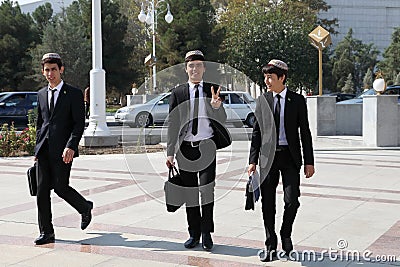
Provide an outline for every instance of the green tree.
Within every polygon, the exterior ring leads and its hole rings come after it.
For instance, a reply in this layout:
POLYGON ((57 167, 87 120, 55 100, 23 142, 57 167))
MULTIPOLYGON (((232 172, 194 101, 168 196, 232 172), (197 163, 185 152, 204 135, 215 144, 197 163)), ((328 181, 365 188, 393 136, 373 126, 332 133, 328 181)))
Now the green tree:
POLYGON ((0 89, 19 90, 32 90, 32 88, 28 88, 23 85, 25 78, 30 72, 30 63, 31 59, 28 53, 29 50, 40 40, 32 19, 29 14, 22 14, 19 4, 9 0, 6 0, 0 4, 0 83, 0 89))
POLYGON ((221 47, 222 57, 226 59, 227 63, 236 68, 242 71, 259 84, 264 85, 261 69, 270 59, 277 58, 282 59, 289 64, 288 85, 292 88, 313 87, 318 79, 318 54, 315 49, 310 45, 307 34, 315 28, 317 20, 317 12, 311 9, 306 2, 298 1, 285 0, 275 3, 268 1, 256 1, 234 0, 229 3, 228 8, 226 13, 222 14, 220 26, 222 27, 225 33, 225 38, 221 47))
POLYGON ((338 43, 330 60, 333 67, 332 74, 337 90, 340 90, 344 85, 348 73, 352 73, 357 91, 363 87, 363 78, 368 69, 372 69, 376 65, 379 52, 373 44, 363 44, 361 40, 354 38, 352 29, 349 29, 349 31, 342 41, 338 43))
POLYGON ((38 7, 32 14, 32 16, 37 26, 39 32, 42 33, 47 25, 50 23, 53 16, 53 11, 52 7, 50 3, 45 3, 45 4, 38 7))
MULTIPOLYGON (((51 51, 58 51, 61 55, 66 65, 66 70, 64 74, 65 80, 74 85, 80 88, 85 88, 89 83, 89 72, 92 66, 91 49, 92 51, 91 26, 91 0, 79 0, 73 2, 70 6, 65 9, 63 13, 54 17, 54 23, 49 24, 44 30, 42 44, 37 47, 33 53, 36 59, 35 66, 40 66, 40 58, 42 54, 51 51)), ((123 94, 127 93, 130 82, 127 78, 131 74, 128 62, 129 47, 124 44, 124 40, 127 24, 126 17, 119 13, 120 8, 117 2, 109 0, 102 0, 102 35, 103 67, 106 72, 106 84, 107 90, 115 90, 123 94)), ((40 74, 35 78, 39 79, 40 74)))
POLYGON ((354 73, 355 69, 354 63, 349 57, 346 53, 342 53, 340 58, 333 63, 333 67, 332 71, 334 80, 336 83, 336 88, 338 89, 342 88, 345 84, 348 73, 354 73))
POLYGON ((367 89, 372 88, 373 82, 373 76, 372 72, 370 68, 369 67, 364 77, 363 82, 363 89, 367 89))
MULTIPOLYGON (((124 78, 127 82, 127 83, 140 85, 144 83, 146 74, 148 73, 148 68, 144 64, 144 58, 148 55, 150 51, 146 45, 146 40, 149 41, 148 36, 146 32, 143 27, 144 25, 140 23, 137 16, 140 11, 140 6, 138 1, 126 0, 117 0, 120 7, 120 13, 127 18, 127 29, 125 34, 124 41, 126 47, 129 52, 126 54, 128 59, 129 68, 130 74, 124 78)), ((138 93, 144 93, 144 90, 138 93)))
POLYGON ((91 43, 87 34, 88 30, 82 19, 82 10, 79 2, 75 1, 60 14, 54 17, 54 23, 48 24, 43 33, 42 43, 35 48, 32 52, 33 61, 33 65, 36 71, 34 77, 44 85, 46 83, 41 74, 41 68, 40 61, 43 54, 50 52, 58 52, 62 58, 65 65, 65 70, 63 75, 63 79, 74 86, 83 89, 89 84, 89 78, 88 74, 91 66, 91 43))
MULTIPOLYGON (((188 50, 199 49, 203 51, 208 61, 218 61, 219 57, 218 48, 223 36, 215 29, 216 22, 216 16, 215 11, 209 0, 173 0, 175 1, 168 1, 174 20, 169 24, 163 19, 166 13, 167 7, 165 2, 160 2, 157 6, 156 57, 156 63, 157 71, 161 74, 159 71, 178 64, 183 63, 185 54, 188 50)), ((132 81, 138 84, 142 84, 148 71, 144 65, 144 58, 148 55, 152 53, 152 31, 149 25, 139 22, 138 17, 141 1, 117 0, 121 7, 121 13, 125 14, 128 18, 128 30, 125 36, 125 43, 132 48, 129 54, 129 64, 133 67, 133 71, 137 73, 137 79, 132 81)), ((158 91, 170 90, 172 85, 177 85, 173 73, 164 79, 158 91)), ((162 77, 158 74, 158 78, 162 77)))
POLYGON ((400 71, 396 76, 394 83, 396 85, 400 85, 400 71))
POLYGON ((159 42, 157 43, 159 52, 157 58, 159 66, 162 69, 168 66, 172 66, 183 62, 185 53, 190 50, 199 49, 203 51, 208 61, 218 61, 219 57, 218 52, 218 48, 221 41, 221 35, 215 30, 216 22, 215 10, 211 4, 210 0, 176 0, 170 3, 170 8, 173 13, 174 19, 171 24, 167 24, 164 19, 159 19, 158 24, 159 42))
POLYGON ((400 71, 400 57, 399 59, 400 51, 400 27, 397 27, 392 34, 392 39, 390 44, 385 50, 383 54, 383 58, 384 58, 378 65, 381 69, 385 77, 385 79, 389 80, 393 80, 397 77, 396 76, 400 71))
POLYGON ((351 94, 355 93, 354 86, 353 78, 351 73, 349 73, 345 82, 345 84, 343 88, 340 90, 344 93, 348 93, 351 94))
POLYGON ((131 52, 131 47, 125 45, 124 40, 127 27, 127 18, 119 12, 120 8, 118 3, 110 0, 102 0, 102 28, 103 50, 104 69, 107 71, 107 84, 109 88, 112 88, 124 95, 130 92, 130 87, 131 83, 129 79, 127 79, 131 74, 131 69, 129 68, 127 55, 131 52))

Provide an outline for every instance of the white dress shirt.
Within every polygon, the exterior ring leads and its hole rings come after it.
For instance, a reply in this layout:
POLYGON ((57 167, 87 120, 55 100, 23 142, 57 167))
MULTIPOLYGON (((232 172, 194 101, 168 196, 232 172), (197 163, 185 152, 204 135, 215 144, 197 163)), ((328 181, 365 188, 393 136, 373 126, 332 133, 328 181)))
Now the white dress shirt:
POLYGON ((206 139, 213 137, 213 131, 210 125, 210 122, 207 115, 206 109, 206 105, 205 103, 206 99, 203 93, 203 81, 201 81, 198 88, 199 92, 199 99, 198 122, 198 133, 194 136, 192 133, 192 123, 194 110, 195 96, 195 84, 188 82, 189 86, 190 100, 190 121, 187 133, 184 139, 186 141, 194 142, 206 139))

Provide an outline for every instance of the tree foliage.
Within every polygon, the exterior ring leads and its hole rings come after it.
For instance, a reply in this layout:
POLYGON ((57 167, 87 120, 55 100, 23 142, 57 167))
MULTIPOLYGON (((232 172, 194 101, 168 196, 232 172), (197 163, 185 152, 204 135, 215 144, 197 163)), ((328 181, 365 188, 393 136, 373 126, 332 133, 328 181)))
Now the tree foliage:
POLYGON ((32 14, 32 16, 36 24, 37 28, 40 33, 42 33, 47 25, 50 23, 53 16, 53 10, 51 4, 47 2, 43 5, 39 6, 32 14))
POLYGON ((41 44, 39 45, 32 51, 33 63, 35 71, 35 79, 41 82, 43 86, 46 82, 41 75, 41 68, 40 61, 43 54, 50 52, 54 52, 59 53, 65 66, 65 70, 62 78, 67 82, 79 88, 85 88, 88 84, 88 74, 90 69, 91 55, 91 44, 87 34, 87 29, 82 20, 82 10, 79 2, 75 1, 62 13, 54 18, 54 22, 48 24, 44 30, 41 44))
MULTIPOLYGON (((92 67, 92 54, 91 11, 91 0, 79 0, 75 1, 60 14, 55 17, 53 22, 48 24, 43 33, 42 44, 37 47, 33 52, 35 56, 35 65, 39 73, 41 55, 50 51, 59 52, 66 66, 64 74, 64 79, 71 84, 80 88, 84 88, 89 85, 89 72, 92 67)), ((119 13, 119 5, 113 1, 109 0, 102 0, 102 39, 103 67, 106 72, 106 85, 108 89, 116 89, 120 91, 127 91, 130 84, 129 80, 125 78, 131 74, 128 65, 128 60, 127 55, 129 50, 124 41, 127 24, 126 17, 119 13)), ((35 78, 39 79, 40 74, 37 74, 35 78)))
POLYGON ((345 82, 345 84, 342 89, 342 93, 346 93, 351 94, 355 93, 354 86, 353 78, 351 73, 349 73, 345 82))
POLYGON ((370 68, 369 67, 363 79, 363 89, 367 89, 372 88, 373 84, 373 74, 370 68))
POLYGON ((220 24, 226 34, 223 43, 221 51, 229 64, 242 71, 259 84, 263 86, 263 78, 261 72, 261 68, 273 58, 278 58, 288 63, 289 66, 288 81, 289 86, 293 88, 306 87, 310 88, 314 85, 318 77, 318 54, 315 49, 310 45, 307 34, 315 28, 317 21, 317 12, 318 6, 314 9, 310 8, 309 3, 314 1, 301 1, 283 0, 277 3, 272 3, 269 1, 256 1, 234 0, 228 3, 227 12, 222 15, 220 24))
POLYGON ((147 73, 147 68, 144 64, 144 58, 149 54, 149 50, 146 45, 146 40, 149 41, 148 36, 144 28, 143 24, 139 22, 138 17, 140 10, 140 6, 138 1, 126 0, 119 0, 115 1, 119 4, 121 14, 127 18, 127 27, 126 32, 124 38, 124 42, 127 49, 127 54, 129 70, 130 71, 129 75, 124 78, 131 84, 135 83, 139 85, 142 84, 147 73))
MULTIPOLYGON (((169 67, 183 62, 185 54, 188 50, 200 49, 205 53, 206 59, 212 61, 219 59, 218 48, 222 37, 219 33, 215 31, 216 19, 215 11, 209 0, 202 1, 196 0, 176 0, 172 1, 168 1, 173 18, 172 23, 168 24, 164 19, 167 9, 166 2, 159 2, 156 6, 157 12, 156 45, 156 66, 158 72, 169 67)), ((128 26, 124 41, 132 49, 127 53, 132 71, 137 75, 135 80, 130 81, 139 85, 144 82, 144 78, 147 74, 149 70, 144 64, 144 58, 148 55, 152 53, 152 32, 151 25, 139 22, 138 17, 141 1, 121 0, 117 0, 121 8, 121 13, 125 15, 128 19, 128 26)), ((160 91, 170 89, 169 84, 161 83, 160 85, 160 91)), ((146 6, 144 6, 146 14, 148 10, 146 6)))
POLYGON ((353 77, 355 86, 357 90, 363 88, 363 79, 368 69, 373 69, 377 62, 377 57, 380 53, 373 44, 363 44, 361 40, 354 38, 352 29, 349 29, 349 31, 343 40, 338 43, 336 47, 333 55, 331 58, 331 63, 333 67, 332 74, 334 80, 334 84, 336 84, 336 90, 340 90, 345 84, 348 74, 351 73, 353 77))
POLYGON ((208 61, 218 61, 218 48, 221 41, 221 36, 215 31, 216 21, 215 11, 209 0, 176 0, 170 3, 170 8, 173 13, 174 19, 172 23, 168 24, 162 19, 158 19, 158 34, 159 40, 157 50, 160 56, 156 59, 162 68, 184 62, 185 53, 190 50, 198 49, 202 50, 208 61))
POLYGON ((400 71, 396 76, 396 77, 394 81, 395 86, 396 85, 400 85, 400 71))
POLYGON ((28 52, 39 40, 38 32, 34 26, 33 20, 29 14, 23 14, 18 4, 9 0, 5 0, 0 6, 0 72, 0 89, 16 90, 27 89, 29 88, 21 88, 26 76, 30 71, 30 59, 28 52))
POLYGON ((384 76, 388 81, 391 80, 395 80, 396 76, 400 71, 400 57, 399 59, 400 51, 400 27, 397 27, 392 34, 392 39, 390 44, 386 49, 383 54, 383 60, 378 64, 382 71, 384 76))

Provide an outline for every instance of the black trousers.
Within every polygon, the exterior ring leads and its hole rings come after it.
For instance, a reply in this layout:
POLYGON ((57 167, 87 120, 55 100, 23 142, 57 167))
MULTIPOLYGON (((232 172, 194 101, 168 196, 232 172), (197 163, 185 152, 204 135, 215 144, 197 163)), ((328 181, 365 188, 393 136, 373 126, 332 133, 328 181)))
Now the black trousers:
POLYGON ((207 233, 214 232, 213 209, 214 211, 214 193, 216 169, 216 156, 214 143, 210 140, 207 140, 198 147, 193 147, 185 143, 181 145, 180 150, 177 154, 177 161, 179 166, 179 170, 182 178, 183 184, 186 188, 185 190, 186 198, 186 210, 189 235, 199 240, 201 233, 207 233), (201 206, 199 202, 199 192, 201 199, 201 206))
POLYGON ((276 191, 279 180, 279 174, 281 174, 282 178, 284 197, 284 203, 285 203, 282 223, 280 233, 281 238, 291 237, 292 227, 300 204, 298 199, 300 196, 300 170, 296 165, 292 158, 288 149, 287 150, 276 152, 273 163, 267 178, 261 183, 262 208, 263 218, 266 235, 265 246, 270 250, 276 250, 277 246, 277 236, 275 232, 276 199, 276 191))
POLYGON ((90 207, 85 198, 76 191, 76 190, 69 186, 69 179, 72 163, 66 164, 62 161, 62 155, 55 157, 49 155, 48 143, 46 141, 41 148, 37 158, 38 176, 37 199, 38 217, 39 229, 41 233, 54 233, 54 230, 52 222, 51 202, 50 193, 52 188, 58 196, 63 199, 81 214, 87 211, 90 207))

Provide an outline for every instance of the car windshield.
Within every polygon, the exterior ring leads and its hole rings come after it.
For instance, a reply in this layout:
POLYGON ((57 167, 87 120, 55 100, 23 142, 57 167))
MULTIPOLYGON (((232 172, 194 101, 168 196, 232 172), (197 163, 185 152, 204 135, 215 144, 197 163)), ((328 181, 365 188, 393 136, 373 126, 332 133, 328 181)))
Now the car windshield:
POLYGON ((371 88, 357 96, 356 98, 362 98, 367 95, 374 95, 376 94, 375 90, 371 88))
POLYGON ((2 92, 4 93, 0 93, 0 102, 2 102, 4 98, 5 98, 10 94, 7 92, 2 92))
POLYGON ((145 104, 155 104, 167 94, 164 94, 166 93, 162 94, 146 102, 145 104))
POLYGON ((243 97, 246 103, 249 104, 255 102, 255 99, 249 94, 243 94, 243 97))

